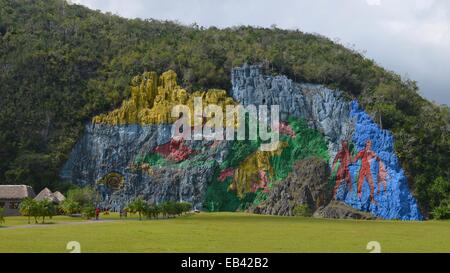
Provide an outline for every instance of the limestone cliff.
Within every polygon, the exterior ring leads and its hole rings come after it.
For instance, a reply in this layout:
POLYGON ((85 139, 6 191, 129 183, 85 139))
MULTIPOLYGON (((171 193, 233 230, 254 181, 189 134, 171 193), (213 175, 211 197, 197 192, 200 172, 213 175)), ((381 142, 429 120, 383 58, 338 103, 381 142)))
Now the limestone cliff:
POLYGON ((328 204, 331 199, 331 192, 328 183, 330 174, 329 168, 327 163, 319 158, 312 157, 300 161, 296 163, 293 170, 285 180, 275 185, 269 194, 267 200, 256 206, 250 208, 251 212, 262 214, 267 214, 285 216, 293 216, 295 207, 302 205, 307 205, 309 209, 313 212, 322 207, 328 204))
MULTIPOLYGON (((313 157, 326 162, 331 175, 325 182, 329 196, 359 210, 369 212, 377 217, 389 219, 417 220, 422 219, 415 200, 410 193, 407 182, 393 150, 394 141, 390 133, 380 129, 356 103, 344 99, 340 92, 319 85, 296 83, 284 76, 264 76, 260 67, 246 65, 232 70, 232 87, 229 98, 224 90, 201 91, 189 93, 176 83, 176 74, 170 70, 159 77, 154 73, 146 73, 132 80, 132 96, 119 109, 93 118, 93 123, 87 125, 85 134, 76 145, 68 161, 61 172, 61 177, 80 185, 95 185, 103 198, 103 205, 117 210, 138 195, 152 202, 179 200, 192 202, 196 208, 214 211, 230 211, 259 207, 259 212, 290 215, 293 207, 285 199, 284 189, 294 196, 303 189, 304 175, 291 176, 300 161, 313 157), (260 141, 192 141, 171 139, 170 130, 172 119, 169 115, 174 104, 187 104, 191 110, 194 96, 201 96, 205 103, 213 103, 221 106, 238 103, 245 105, 280 105, 281 120, 279 128, 281 144, 277 151, 269 153, 258 151, 260 141)), ((312 200, 314 210, 325 201, 315 196, 312 200)), ((319 195, 323 195, 323 183, 319 195)), ((331 215, 346 215, 335 212, 331 215)))

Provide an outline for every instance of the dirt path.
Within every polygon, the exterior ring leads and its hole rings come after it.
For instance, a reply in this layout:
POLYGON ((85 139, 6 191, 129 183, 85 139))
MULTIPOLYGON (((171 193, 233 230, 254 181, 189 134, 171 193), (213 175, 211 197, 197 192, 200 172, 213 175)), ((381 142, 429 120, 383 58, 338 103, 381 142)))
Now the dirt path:
POLYGON ((93 224, 108 223, 117 222, 117 220, 99 220, 95 221, 91 220, 93 221, 73 222, 63 222, 48 224, 34 224, 24 225, 0 227, 0 231, 2 230, 15 229, 19 229, 38 228, 46 228, 50 227, 63 226, 80 225, 93 224))

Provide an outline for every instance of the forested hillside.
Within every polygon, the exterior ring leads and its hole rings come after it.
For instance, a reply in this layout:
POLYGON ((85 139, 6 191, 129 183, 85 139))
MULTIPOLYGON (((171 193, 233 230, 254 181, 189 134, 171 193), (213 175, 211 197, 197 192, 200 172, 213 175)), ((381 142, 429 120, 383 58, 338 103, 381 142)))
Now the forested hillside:
POLYGON ((324 37, 276 28, 258 28, 242 26, 224 29, 183 26, 175 23, 150 20, 130 20, 92 10, 60 0, 0 0, 0 184, 30 184, 38 191, 45 186, 64 190, 57 173, 83 129, 83 125, 94 116, 117 107, 123 99, 129 96, 129 84, 133 76, 149 71, 162 72, 171 69, 177 73, 183 86, 189 90, 213 88, 230 89, 230 68, 246 63, 263 63, 268 73, 287 75, 297 82, 321 83, 344 91, 349 99, 356 98, 384 128, 392 130, 396 138, 396 151, 407 174, 413 190, 424 212, 450 202, 450 112, 448 107, 434 105, 421 97, 414 81, 402 79, 397 75, 380 67, 373 61, 324 37))

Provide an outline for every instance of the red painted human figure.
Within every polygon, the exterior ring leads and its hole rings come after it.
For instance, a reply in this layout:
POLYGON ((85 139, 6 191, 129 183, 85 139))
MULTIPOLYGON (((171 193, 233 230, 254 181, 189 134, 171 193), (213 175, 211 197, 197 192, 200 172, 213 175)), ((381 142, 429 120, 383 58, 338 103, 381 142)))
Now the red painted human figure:
POLYGON ((374 196, 374 184, 372 176, 371 167, 371 163, 372 159, 376 159, 380 164, 384 171, 384 166, 381 161, 381 160, 372 149, 372 142, 368 139, 365 149, 359 152, 354 159, 353 162, 357 162, 361 158, 361 168, 359 173, 358 184, 357 182, 358 190, 358 195, 360 199, 362 195, 362 189, 365 177, 370 187, 370 198, 372 203, 375 203, 374 196))
POLYGON ((332 169, 334 170, 335 166, 339 160, 340 164, 336 175, 336 184, 333 192, 333 196, 335 197, 338 189, 343 179, 344 180, 345 180, 350 191, 352 190, 352 186, 351 175, 349 169, 349 165, 351 162, 351 157, 347 141, 342 141, 341 144, 342 144, 342 148, 341 149, 336 156, 333 163, 332 169))

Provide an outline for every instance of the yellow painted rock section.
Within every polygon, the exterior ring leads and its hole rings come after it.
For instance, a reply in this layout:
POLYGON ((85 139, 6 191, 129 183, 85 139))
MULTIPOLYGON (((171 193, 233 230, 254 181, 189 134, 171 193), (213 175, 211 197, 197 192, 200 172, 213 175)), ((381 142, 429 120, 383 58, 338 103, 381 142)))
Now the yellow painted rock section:
POLYGON ((261 151, 257 151, 246 158, 239 166, 234 173, 233 180, 229 187, 229 190, 236 191, 236 193, 241 199, 247 193, 252 191, 253 184, 258 183, 259 179, 259 175, 260 171, 265 171, 269 175, 273 175, 273 171, 272 167, 270 163, 270 158, 277 155, 280 155, 285 147, 288 145, 286 142, 279 142, 277 150, 271 152, 261 151))
POLYGON ((175 122, 178 118, 172 118, 171 115, 172 108, 176 105, 187 105, 191 110, 191 118, 193 114, 194 97, 202 97, 204 107, 209 104, 215 104, 221 106, 224 110, 226 105, 235 105, 234 100, 228 96, 225 90, 213 89, 206 91, 198 91, 189 93, 177 84, 177 76, 174 71, 170 70, 163 73, 160 77, 154 72, 146 72, 139 76, 134 77, 131 84, 131 98, 123 102, 120 108, 106 114, 102 114, 97 116, 92 119, 92 123, 101 124, 119 125, 130 124, 167 124, 175 122))

